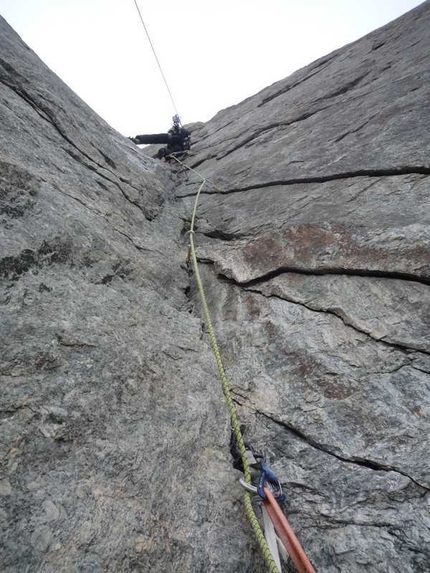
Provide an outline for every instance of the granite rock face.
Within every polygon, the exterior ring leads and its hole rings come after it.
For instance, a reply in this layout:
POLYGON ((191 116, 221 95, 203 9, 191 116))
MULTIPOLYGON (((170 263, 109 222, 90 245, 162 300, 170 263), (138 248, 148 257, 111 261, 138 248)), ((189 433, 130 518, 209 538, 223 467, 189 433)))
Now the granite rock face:
POLYGON ((173 204, 175 176, 105 124, 56 77, 21 41, 4 21, 0 19, 0 237, 1 389, 0 568, 2 572, 188 571, 250 570, 255 549, 242 513, 228 447, 230 432, 211 354, 202 334, 201 319, 189 313, 186 291, 190 282, 185 267, 186 244, 181 234, 183 222, 173 204))
MULTIPOLYGON (((208 300, 247 440, 266 455, 288 494, 285 508, 317 571, 418 573, 430 570, 430 324, 430 2, 425 3, 402 18, 325 57, 193 129, 193 153, 186 162, 209 180, 200 200, 196 238, 208 300)), ((7 572, 171 571, 257 573, 265 571, 241 505, 241 493, 229 450, 230 428, 192 274, 186 271, 187 229, 198 180, 194 173, 155 161, 109 127, 53 74, 0 18, 0 383, 0 478, 1 570, 7 572)))

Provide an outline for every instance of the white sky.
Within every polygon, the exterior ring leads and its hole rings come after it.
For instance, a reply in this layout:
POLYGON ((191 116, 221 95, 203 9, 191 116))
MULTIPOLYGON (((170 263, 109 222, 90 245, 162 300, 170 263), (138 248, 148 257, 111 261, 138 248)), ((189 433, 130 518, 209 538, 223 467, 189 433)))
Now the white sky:
MULTIPOLYGON (((421 0, 270 0, 137 0, 183 122, 206 121, 221 109, 233 105, 318 58, 372 31, 420 4, 421 0)), ((0 13, 38 55, 87 103, 112 126, 125 135, 166 131, 169 127, 174 110, 143 29, 133 0, 0 0, 0 13)))

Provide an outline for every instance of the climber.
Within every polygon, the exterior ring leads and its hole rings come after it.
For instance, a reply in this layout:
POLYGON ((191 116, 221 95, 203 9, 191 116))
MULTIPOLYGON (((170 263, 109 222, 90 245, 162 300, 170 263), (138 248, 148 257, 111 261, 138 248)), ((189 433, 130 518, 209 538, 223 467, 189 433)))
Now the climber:
POLYGON ((144 135, 139 135, 128 138, 136 144, 167 144, 167 147, 159 149, 157 156, 160 160, 164 157, 168 160, 168 156, 173 154, 180 155, 189 150, 191 145, 190 138, 190 132, 182 126, 178 115, 173 116, 173 125, 167 133, 144 135))

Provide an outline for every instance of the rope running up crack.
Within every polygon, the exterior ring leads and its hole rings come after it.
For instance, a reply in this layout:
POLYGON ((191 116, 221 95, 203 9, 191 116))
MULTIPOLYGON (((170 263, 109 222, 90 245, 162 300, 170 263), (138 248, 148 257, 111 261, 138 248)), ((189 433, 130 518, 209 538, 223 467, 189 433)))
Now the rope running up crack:
MULTIPOLYGON (((226 377, 217 341, 213 327, 202 281, 200 276, 194 241, 194 227, 199 197, 204 185, 208 182, 215 187, 212 182, 206 179, 193 169, 172 155, 171 156, 175 161, 198 175, 202 180, 196 198, 192 215, 190 231, 190 249, 197 283, 203 307, 205 319, 208 327, 210 340, 213 352, 218 368, 223 391, 226 401, 235 437, 239 448, 244 470, 245 481, 251 484, 251 473, 245 445, 239 422, 236 408, 232 399, 230 386, 226 377)), ((244 504, 246 513, 270 573, 280 573, 272 555, 252 505, 250 492, 244 491, 244 504)), ((179 117, 177 108, 146 26, 136 0, 133 0, 158 66, 172 103, 176 113, 179 117)))
MULTIPOLYGON (((208 330, 213 353, 217 364, 220 379, 236 441, 239 448, 244 470, 245 481, 250 484, 251 482, 251 474, 250 467, 243 436, 241 431, 236 408, 231 395, 231 389, 226 376, 220 352, 212 322, 200 273, 196 253, 194 239, 194 227, 199 198, 202 190, 207 181, 204 177, 181 161, 174 156, 171 156, 175 161, 197 174, 202 180, 196 197, 192 214, 189 236, 189 243, 196 280, 203 307, 204 315, 208 330)), ((270 573, 279 573, 279 570, 273 558, 252 505, 250 493, 247 491, 244 492, 244 505, 247 516, 267 565, 270 573)))

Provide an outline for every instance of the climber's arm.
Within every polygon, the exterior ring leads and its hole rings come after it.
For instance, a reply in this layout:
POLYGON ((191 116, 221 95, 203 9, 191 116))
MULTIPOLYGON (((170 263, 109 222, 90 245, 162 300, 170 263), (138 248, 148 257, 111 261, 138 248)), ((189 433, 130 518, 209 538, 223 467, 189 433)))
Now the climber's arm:
POLYGON ((133 138, 131 138, 134 143, 139 144, 168 144, 170 140, 169 134, 165 133, 160 134, 138 135, 133 138))

